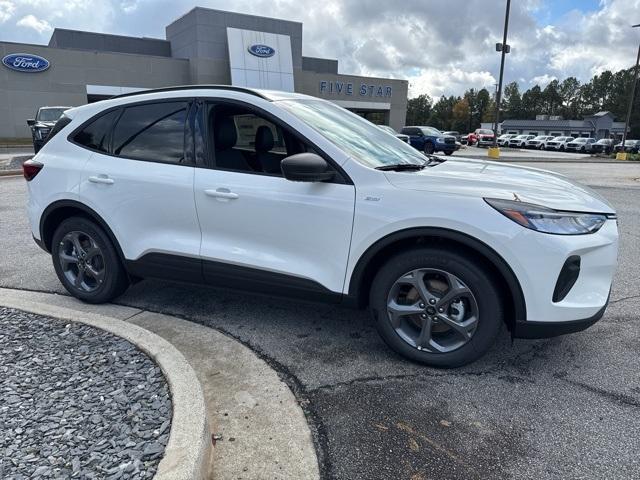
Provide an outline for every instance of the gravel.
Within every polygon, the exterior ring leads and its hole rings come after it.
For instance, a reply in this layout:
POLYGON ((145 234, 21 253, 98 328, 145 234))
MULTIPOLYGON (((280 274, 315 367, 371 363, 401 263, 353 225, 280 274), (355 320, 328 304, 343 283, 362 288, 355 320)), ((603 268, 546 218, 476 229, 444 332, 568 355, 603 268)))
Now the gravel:
POLYGON ((127 341, 96 328, 0 307, 0 478, 22 479, 33 478, 141 479, 153 477, 164 451, 169 435, 172 411, 169 390, 161 371, 147 356, 127 341))

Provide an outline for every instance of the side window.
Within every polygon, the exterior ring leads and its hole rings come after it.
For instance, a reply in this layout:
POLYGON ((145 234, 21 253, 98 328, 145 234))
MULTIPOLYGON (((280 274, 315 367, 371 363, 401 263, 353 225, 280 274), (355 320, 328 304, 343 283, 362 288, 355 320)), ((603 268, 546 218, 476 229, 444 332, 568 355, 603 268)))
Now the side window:
POLYGON ((234 119, 238 133, 237 147, 256 151, 256 140, 258 140, 257 148, 261 148, 258 130, 262 127, 268 129, 273 139, 273 146, 267 151, 286 154, 286 147, 283 138, 281 129, 267 120, 253 114, 235 115, 234 119))
POLYGON ((283 159, 293 154, 311 151, 296 135, 248 107, 233 104, 215 103, 208 103, 206 113, 207 142, 209 154, 209 163, 220 169, 242 172, 275 175, 282 175, 280 164, 283 159))
POLYGON ((113 131, 112 153, 118 156, 135 159, 179 164, 185 162, 184 150, 185 138, 185 123, 187 118, 188 102, 163 102, 162 103, 144 104, 125 108, 113 131))
POLYGON ((101 152, 108 153, 109 145, 108 137, 113 123, 119 114, 121 110, 114 110, 112 111, 100 116, 87 125, 79 132, 74 136, 73 140, 77 143, 87 148, 101 152))

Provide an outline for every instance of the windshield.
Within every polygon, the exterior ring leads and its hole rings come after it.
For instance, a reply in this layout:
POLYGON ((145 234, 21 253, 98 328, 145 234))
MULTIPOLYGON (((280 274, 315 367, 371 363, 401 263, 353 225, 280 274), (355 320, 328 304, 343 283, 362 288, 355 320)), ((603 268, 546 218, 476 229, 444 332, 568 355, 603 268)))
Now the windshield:
POLYGON ((577 138, 572 142, 577 143, 586 143, 587 139, 585 138, 577 138))
POLYGON ((519 135, 514 138, 516 139, 524 139, 528 138, 528 135, 519 135))
POLYGON ((484 129, 480 129, 476 131, 478 134, 491 135, 493 134, 493 132, 492 130, 484 129))
POLYGON ((43 122, 53 122, 57 121, 62 114, 67 108, 43 108, 38 111, 37 120, 43 122))
POLYGON ((424 135, 429 136, 440 136, 444 134, 435 128, 431 127, 420 127, 420 129, 423 133, 424 135))
POLYGON ((377 126, 362 118, 330 102, 319 100, 282 100, 277 104, 313 128, 338 147, 357 161, 367 166, 375 168, 387 165, 406 164, 425 165, 426 159, 421 153, 405 142, 380 130, 377 126))

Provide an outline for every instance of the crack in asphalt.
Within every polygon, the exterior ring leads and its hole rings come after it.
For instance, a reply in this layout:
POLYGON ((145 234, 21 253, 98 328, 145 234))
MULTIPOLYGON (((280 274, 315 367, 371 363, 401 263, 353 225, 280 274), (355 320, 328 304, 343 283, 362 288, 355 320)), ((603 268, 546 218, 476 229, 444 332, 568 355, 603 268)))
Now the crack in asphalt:
POLYGON ((610 301, 609 304, 614 304, 628 300, 639 298, 640 298, 640 295, 635 295, 631 296, 623 297, 622 298, 610 301))
POLYGON ((636 407, 636 408, 640 407, 640 400, 637 399, 629 395, 613 392, 578 381, 570 379, 558 374, 554 374, 553 377, 574 386, 580 387, 584 390, 594 393, 609 400, 611 400, 620 405, 625 406, 636 407))

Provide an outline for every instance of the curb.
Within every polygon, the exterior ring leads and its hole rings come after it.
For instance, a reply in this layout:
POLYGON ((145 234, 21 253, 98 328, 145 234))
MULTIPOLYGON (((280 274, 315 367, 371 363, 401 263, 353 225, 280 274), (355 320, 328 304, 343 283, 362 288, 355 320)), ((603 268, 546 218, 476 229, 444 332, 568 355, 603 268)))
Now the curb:
POLYGON ((17 176, 22 175, 23 172, 20 170, 0 170, 0 177, 3 176, 17 176))
POLYGON ((179 350, 166 340, 144 328, 117 318, 90 312, 84 312, 46 303, 42 303, 29 298, 29 292, 0 288, 0 305, 64 320, 82 323, 102 329, 127 340, 144 352, 158 364, 164 374, 171 391, 173 413, 169 438, 165 451, 154 478, 158 480, 197 480, 210 478, 211 458, 212 451, 203 390, 194 370, 179 350))

